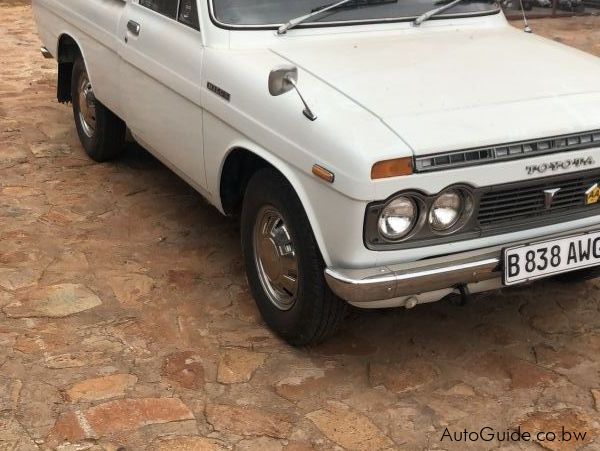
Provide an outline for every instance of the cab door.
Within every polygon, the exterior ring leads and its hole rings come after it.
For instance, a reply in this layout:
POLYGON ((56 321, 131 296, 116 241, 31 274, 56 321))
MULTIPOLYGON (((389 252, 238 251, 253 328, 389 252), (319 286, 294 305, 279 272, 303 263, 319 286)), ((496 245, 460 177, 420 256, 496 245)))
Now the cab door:
POLYGON ((119 27, 122 38, 120 72, 121 89, 125 120, 136 140, 171 167, 197 188, 206 188, 203 149, 201 93, 200 84, 204 49, 199 27, 197 0, 128 0, 119 27))

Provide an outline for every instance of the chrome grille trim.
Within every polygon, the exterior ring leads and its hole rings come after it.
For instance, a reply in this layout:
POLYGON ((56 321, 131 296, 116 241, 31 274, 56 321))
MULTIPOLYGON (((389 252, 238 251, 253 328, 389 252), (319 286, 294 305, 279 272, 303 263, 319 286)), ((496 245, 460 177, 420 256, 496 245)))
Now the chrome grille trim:
POLYGON ((487 164, 495 162, 519 159, 534 156, 581 149, 600 147, 600 130, 557 136, 547 138, 509 143, 486 147, 428 155, 415 158, 415 172, 421 173, 477 165, 487 164))

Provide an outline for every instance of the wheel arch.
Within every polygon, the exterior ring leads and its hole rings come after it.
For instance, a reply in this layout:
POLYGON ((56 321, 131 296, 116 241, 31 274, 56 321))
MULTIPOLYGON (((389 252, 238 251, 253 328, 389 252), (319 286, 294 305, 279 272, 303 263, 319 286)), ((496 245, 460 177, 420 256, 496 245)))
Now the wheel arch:
POLYGON ((310 224, 318 246, 326 265, 330 265, 330 258, 324 240, 320 224, 317 218, 302 180, 304 173, 300 170, 287 164, 272 154, 248 143, 233 145, 224 156, 219 170, 218 185, 218 208, 227 215, 235 216, 239 213, 248 182, 253 174, 260 169, 266 167, 271 167, 278 171, 286 180, 295 192, 301 202, 310 224))
POLYGON ((71 101, 71 83, 73 64, 77 57, 81 56, 85 59, 82 48, 78 41, 70 34, 66 32, 59 35, 57 43, 56 57, 58 64, 57 100, 61 103, 67 103, 71 101))

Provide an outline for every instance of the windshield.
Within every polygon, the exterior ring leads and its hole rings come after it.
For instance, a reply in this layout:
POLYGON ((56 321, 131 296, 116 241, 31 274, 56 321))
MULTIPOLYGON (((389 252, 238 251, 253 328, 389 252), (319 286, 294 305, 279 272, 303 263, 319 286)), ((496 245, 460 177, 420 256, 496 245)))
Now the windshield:
MULTIPOLYGON (((210 0, 212 4, 212 10, 215 18, 219 23, 230 26, 258 26, 267 27, 280 25, 292 19, 309 13, 336 1, 320 0, 210 0)), ((302 25, 311 24, 315 26, 334 23, 347 23, 374 22, 410 20, 438 6, 434 0, 357 0, 337 9, 319 15, 302 25)), ((437 17, 496 13, 500 9, 495 0, 471 0, 459 4, 449 9, 437 17)))

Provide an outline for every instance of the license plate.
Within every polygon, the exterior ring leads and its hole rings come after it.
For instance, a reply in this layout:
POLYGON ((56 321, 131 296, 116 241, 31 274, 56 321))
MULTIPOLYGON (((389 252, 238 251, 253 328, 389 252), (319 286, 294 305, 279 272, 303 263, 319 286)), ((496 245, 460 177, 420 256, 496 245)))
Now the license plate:
POLYGON ((592 232, 585 234, 507 248, 503 252, 504 274, 504 285, 511 285, 588 267, 600 265, 600 232, 592 232))

